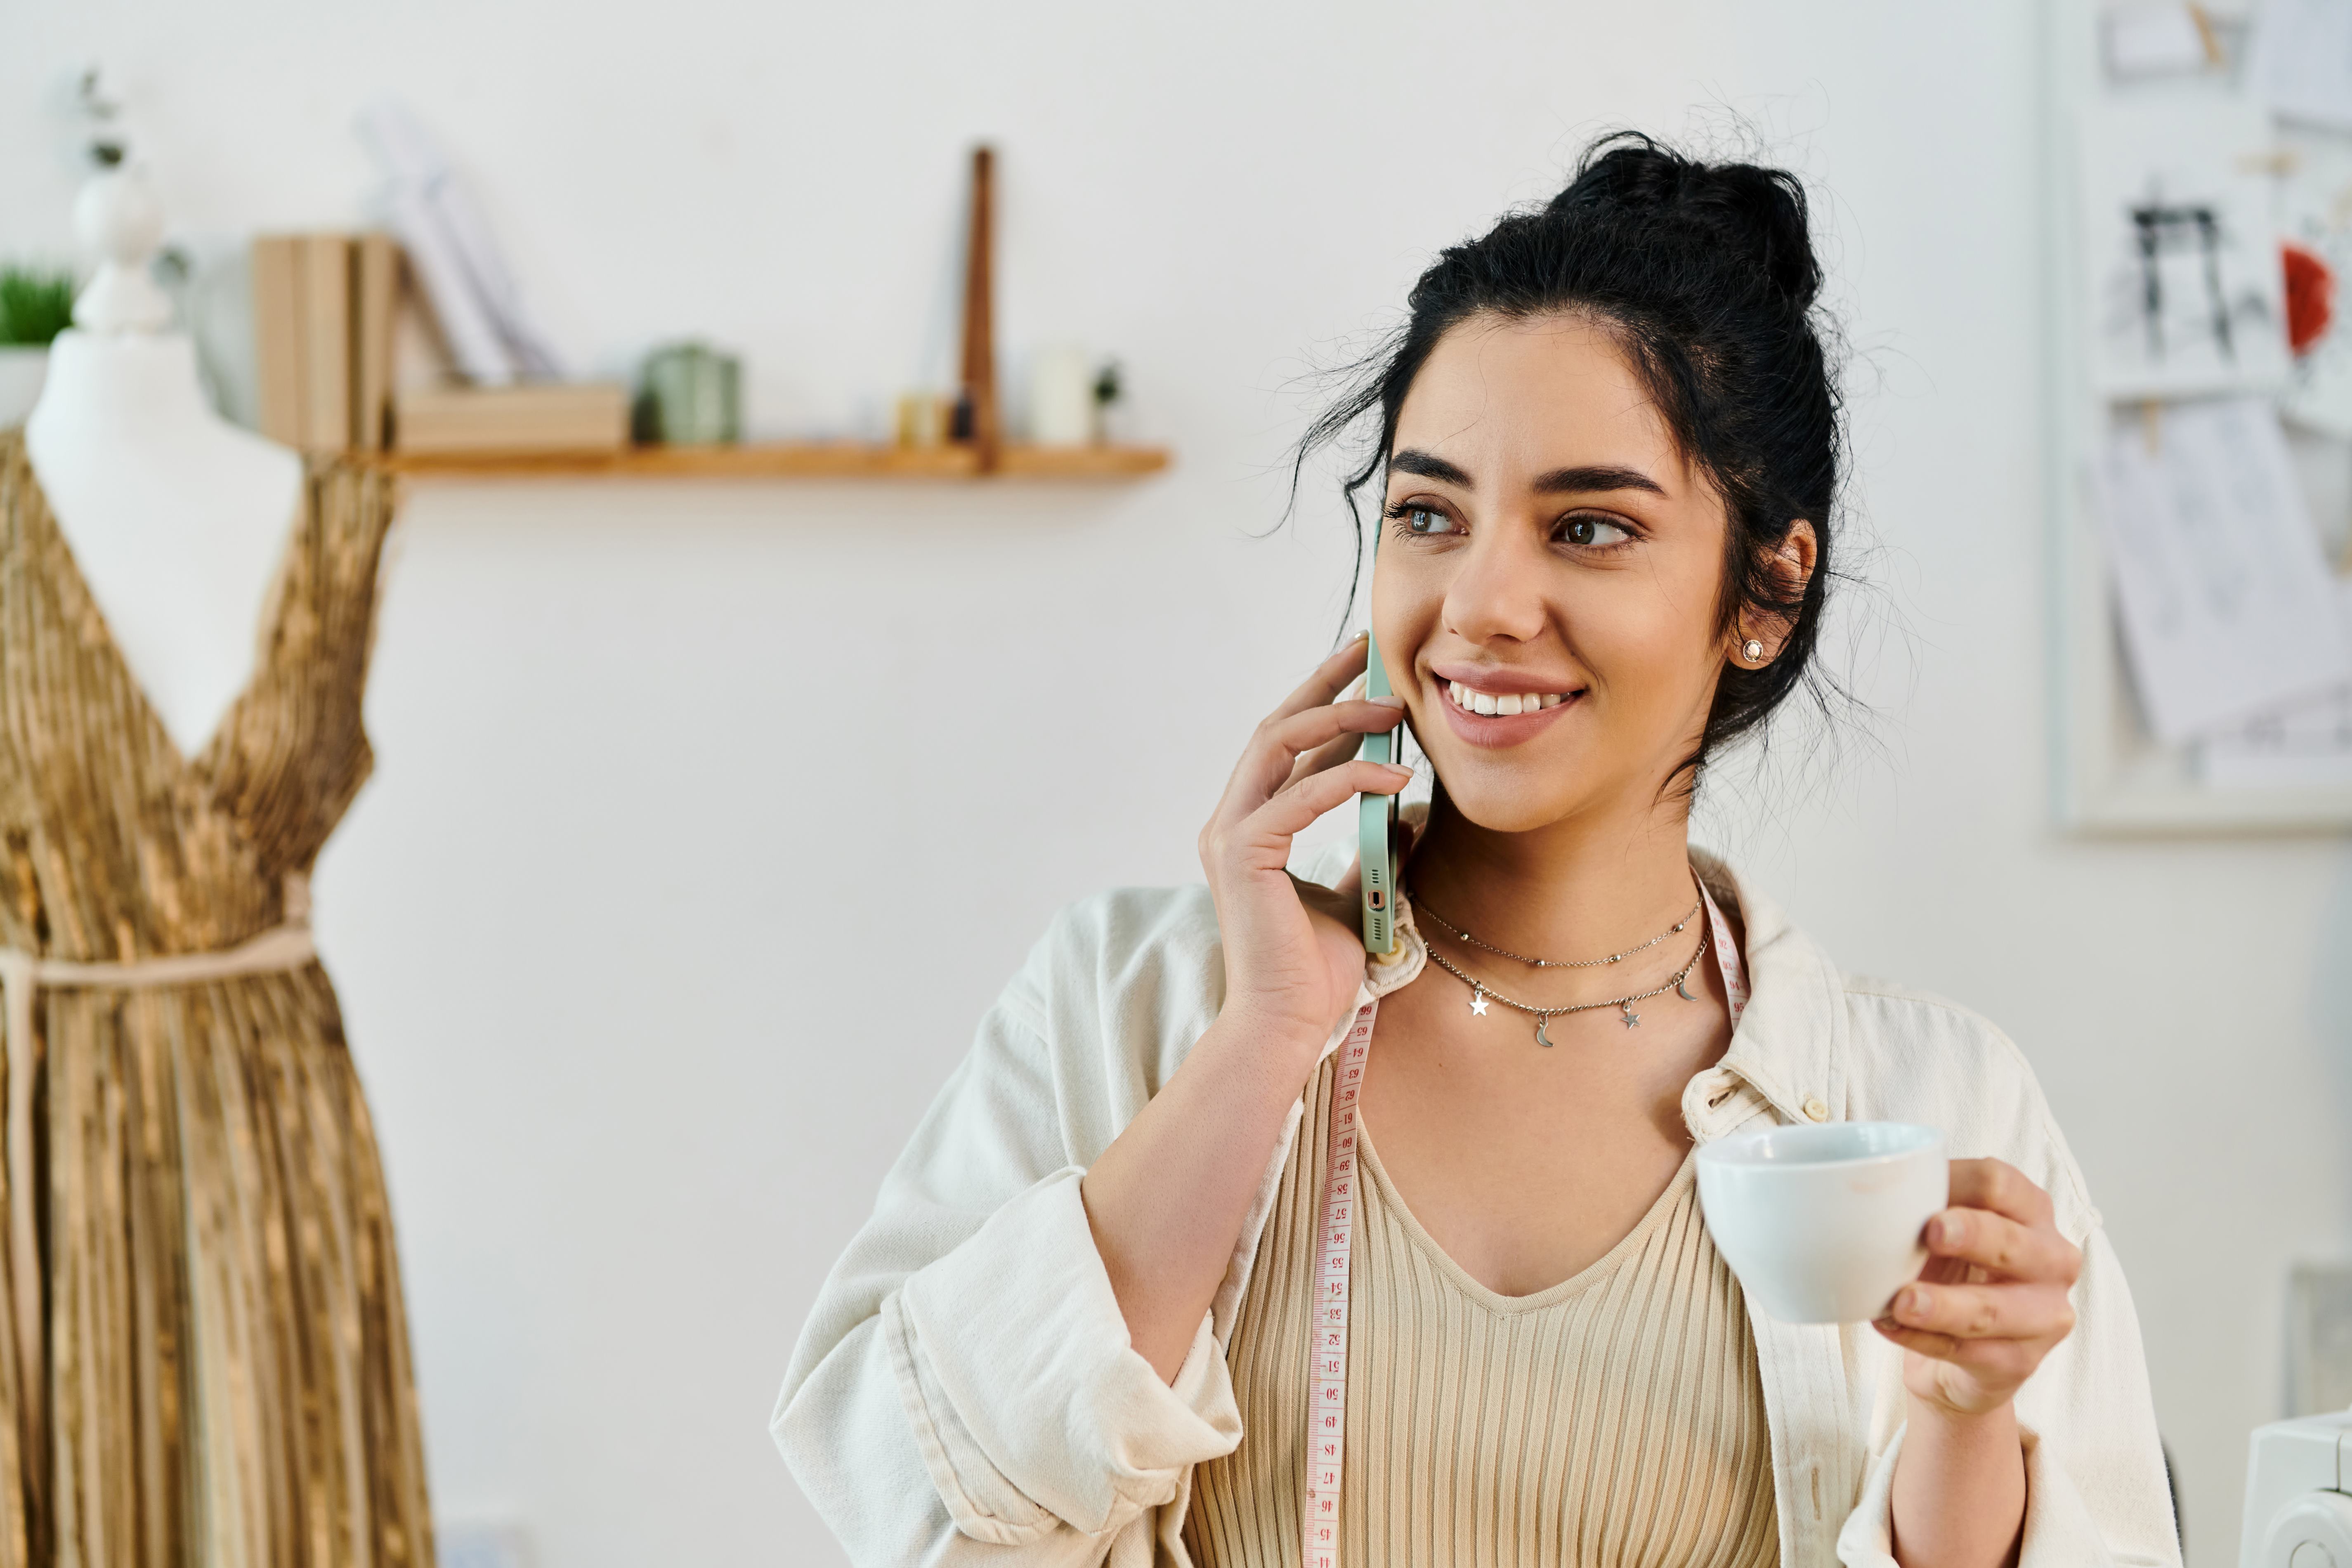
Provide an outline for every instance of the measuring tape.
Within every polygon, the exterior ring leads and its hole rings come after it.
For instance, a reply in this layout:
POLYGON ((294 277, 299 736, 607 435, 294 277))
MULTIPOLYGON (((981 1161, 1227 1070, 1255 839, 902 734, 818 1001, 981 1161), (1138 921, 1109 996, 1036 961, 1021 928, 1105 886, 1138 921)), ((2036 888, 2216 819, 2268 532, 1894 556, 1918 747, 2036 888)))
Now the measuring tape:
MULTIPOLYGON (((1377 996, 1360 1009, 1339 1052, 1330 1130, 1330 1143, 1316 1240, 1307 1430, 1307 1468, 1302 1520, 1304 1568, 1339 1568, 1339 1509, 1344 1456, 1350 1260, 1358 1176, 1359 1103, 1378 1005, 1377 996)), ((1735 1029, 1749 997, 1742 963, 1727 920, 1702 881, 1700 888, 1735 1029)))
POLYGON ((1702 880, 1701 889, 1713 937, 1713 947, 1727 994, 1730 1021, 1736 1030, 1749 996, 1740 953, 1735 942, 1727 920, 1702 880))

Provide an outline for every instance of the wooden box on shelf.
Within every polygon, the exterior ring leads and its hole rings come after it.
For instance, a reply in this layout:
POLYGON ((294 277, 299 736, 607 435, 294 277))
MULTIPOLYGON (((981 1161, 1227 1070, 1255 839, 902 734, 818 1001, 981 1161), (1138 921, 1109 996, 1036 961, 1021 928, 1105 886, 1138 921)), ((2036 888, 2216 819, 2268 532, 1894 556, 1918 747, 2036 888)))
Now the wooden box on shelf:
POLYGON ((629 401, 626 388, 619 383, 563 383, 488 387, 435 386, 401 390, 393 400, 393 460, 404 466, 408 459, 479 458, 495 454, 526 452, 555 458, 606 458, 625 450, 629 439, 629 401))

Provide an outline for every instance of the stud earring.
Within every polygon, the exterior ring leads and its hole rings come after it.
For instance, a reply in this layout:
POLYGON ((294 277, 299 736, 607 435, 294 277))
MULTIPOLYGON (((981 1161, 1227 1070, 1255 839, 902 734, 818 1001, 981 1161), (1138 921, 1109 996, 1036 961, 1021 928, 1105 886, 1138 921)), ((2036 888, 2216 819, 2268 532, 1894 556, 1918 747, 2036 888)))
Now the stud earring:
POLYGON ((1742 643, 1740 651, 1743 658, 1749 662, 1757 662, 1761 660, 1764 651, 1764 646, 1759 639, 1750 638, 1742 643))

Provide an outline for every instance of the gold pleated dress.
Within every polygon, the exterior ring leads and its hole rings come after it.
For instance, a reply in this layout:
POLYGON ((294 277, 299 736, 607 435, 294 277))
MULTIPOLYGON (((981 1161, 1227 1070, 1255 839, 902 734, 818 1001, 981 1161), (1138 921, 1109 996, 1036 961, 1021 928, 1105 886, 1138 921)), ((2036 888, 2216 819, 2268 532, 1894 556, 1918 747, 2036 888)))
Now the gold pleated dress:
POLYGON ((257 670, 206 746, 184 759, 134 680, 10 430, 0 431, 0 978, 12 993, 0 1097, 6 1226, 0 1279, 0 1568, 431 1568, 432 1551, 420 1433, 391 1217, 372 1123, 328 976, 307 951, 307 874, 373 765, 361 716, 383 543, 394 507, 388 476, 330 458, 308 460, 302 504, 262 621, 257 670), (221 953, 262 953, 252 972, 222 974, 221 953))

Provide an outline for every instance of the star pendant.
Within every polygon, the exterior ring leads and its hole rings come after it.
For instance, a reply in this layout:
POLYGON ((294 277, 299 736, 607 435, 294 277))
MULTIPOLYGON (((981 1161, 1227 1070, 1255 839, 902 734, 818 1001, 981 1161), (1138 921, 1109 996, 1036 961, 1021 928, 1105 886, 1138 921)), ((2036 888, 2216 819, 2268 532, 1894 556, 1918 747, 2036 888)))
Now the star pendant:
POLYGON ((1636 1026, 1640 1024, 1640 1016, 1629 1008, 1622 1008, 1622 1021, 1625 1026, 1629 1028, 1636 1026))
POLYGON ((1482 991, 1474 991, 1474 995, 1469 1005, 1474 1015, 1483 1016, 1486 1016, 1488 1011, 1488 1003, 1482 991))

